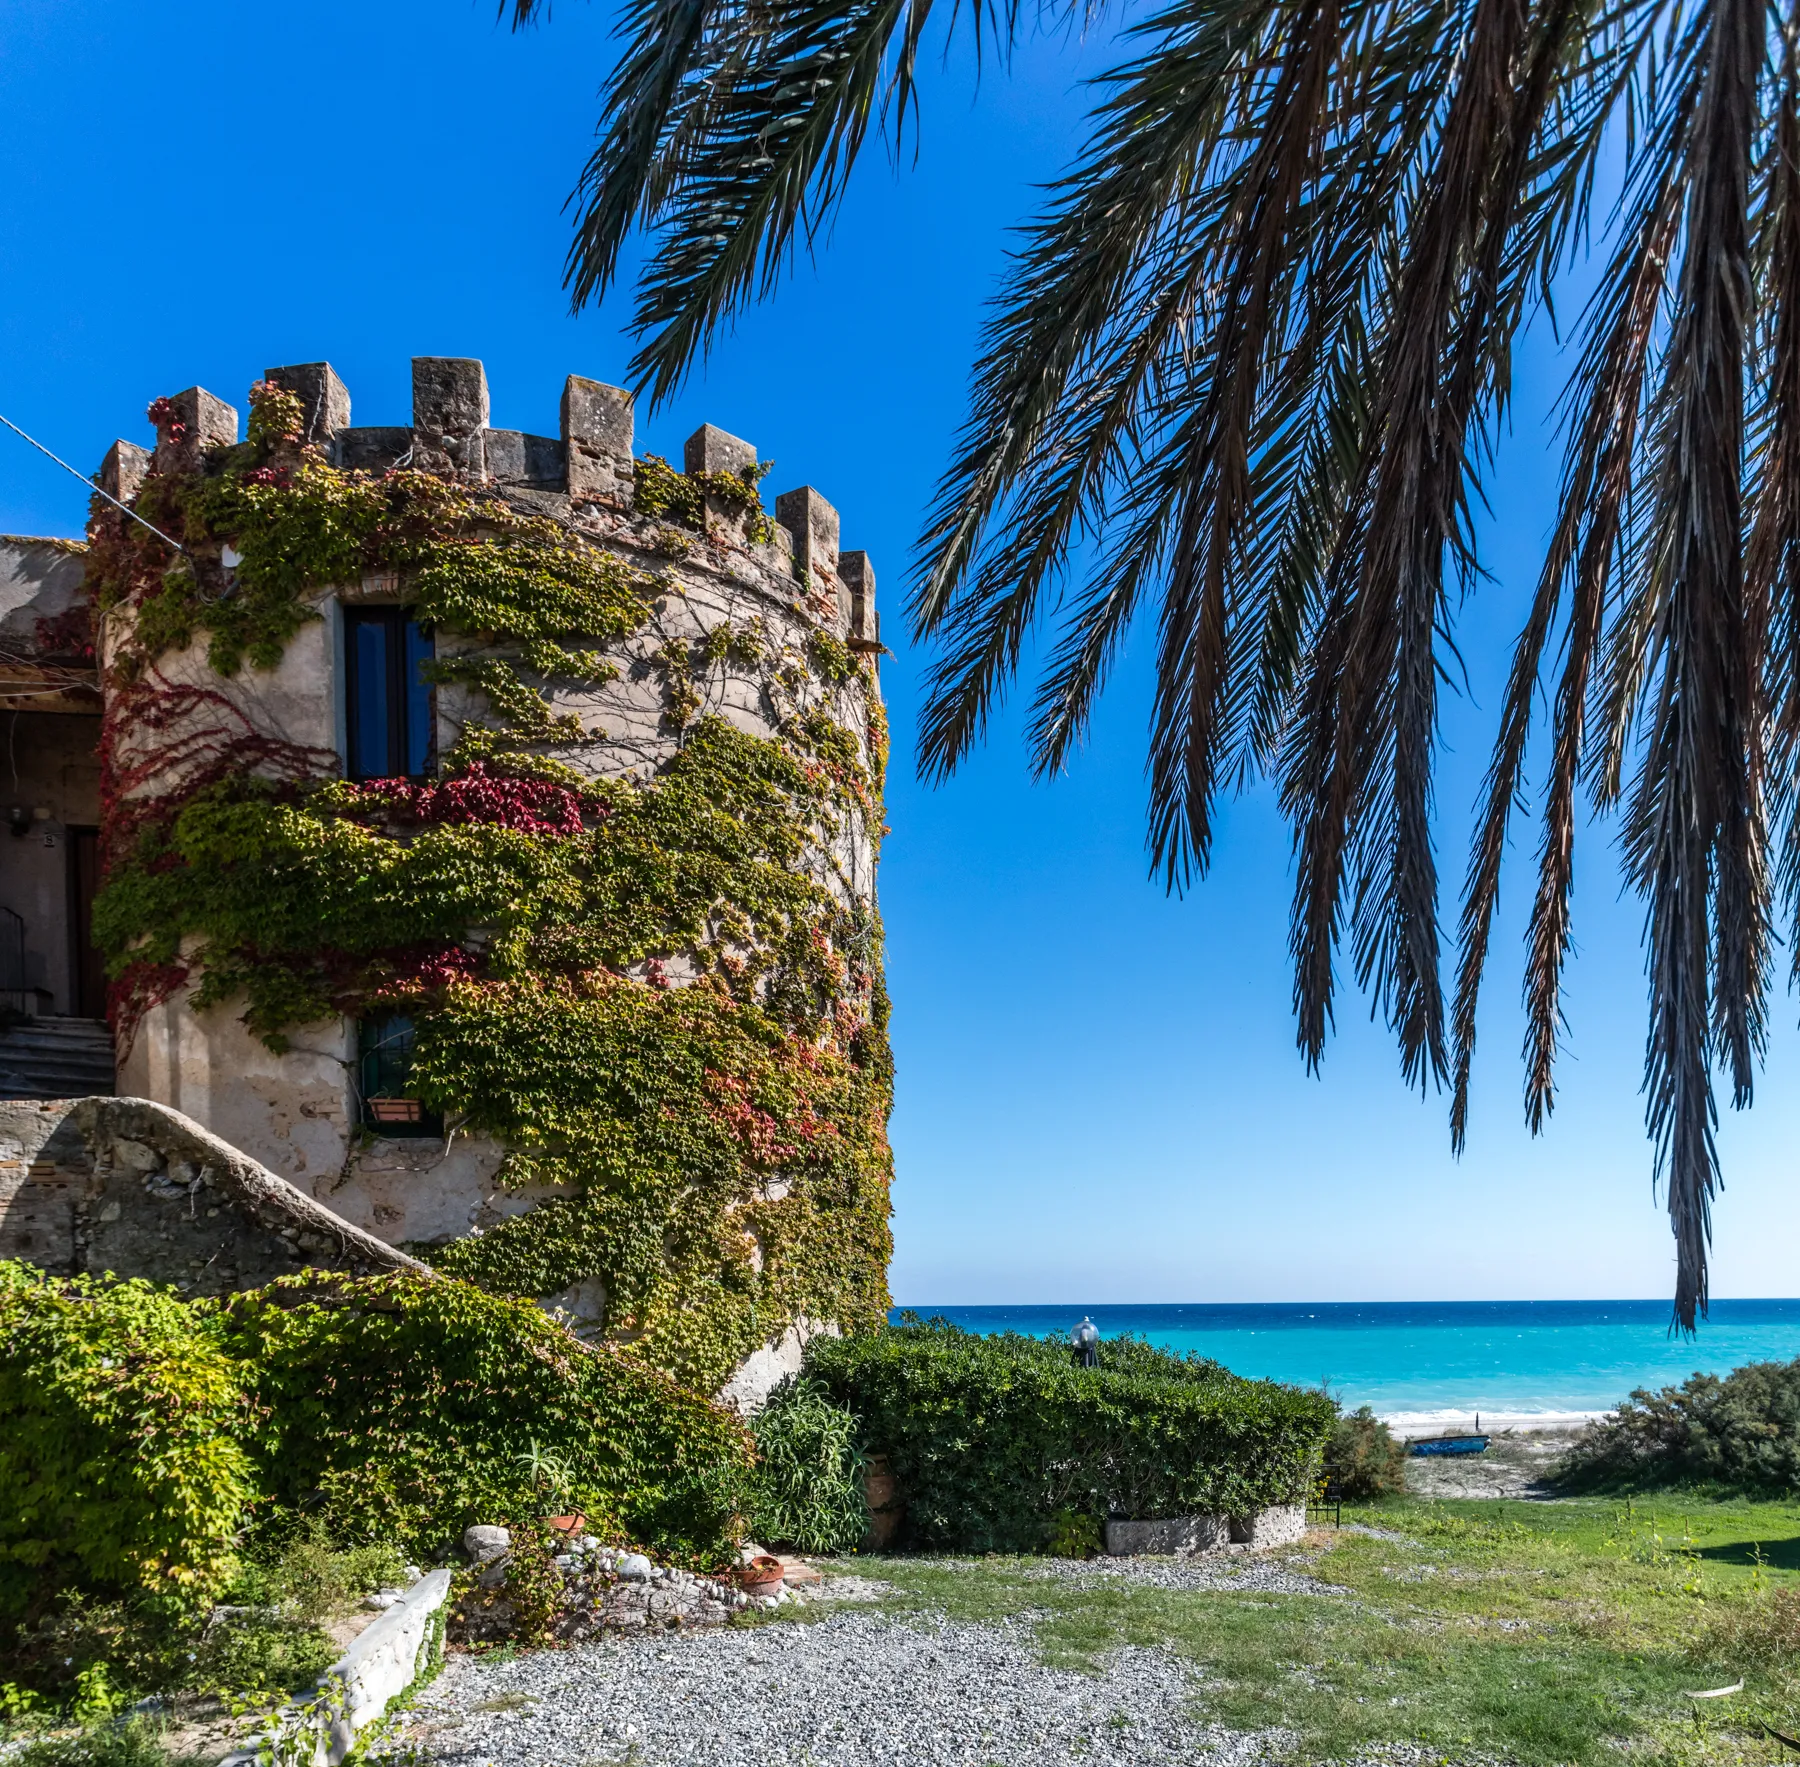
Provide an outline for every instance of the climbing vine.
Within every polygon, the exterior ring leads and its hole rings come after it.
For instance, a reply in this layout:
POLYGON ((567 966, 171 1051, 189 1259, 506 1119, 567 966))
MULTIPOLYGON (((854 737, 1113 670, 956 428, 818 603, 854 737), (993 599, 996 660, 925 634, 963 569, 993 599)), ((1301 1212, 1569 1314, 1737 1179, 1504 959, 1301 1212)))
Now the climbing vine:
MULTIPOLYGON (((109 630, 106 880, 94 912, 123 1029, 183 986, 196 1012, 235 1005, 251 1030, 278 1051, 297 1025, 400 1010, 415 1022, 414 1085, 424 1104, 506 1148, 501 1181, 549 1199, 487 1233, 418 1250, 437 1265, 505 1295, 549 1297, 578 1283, 605 1292, 605 1331, 684 1379, 712 1387, 752 1350, 801 1317, 872 1326, 887 1306, 890 1069, 876 917, 832 874, 827 855, 852 817, 879 826, 879 792, 855 736, 803 692, 813 678, 835 693, 861 666, 831 640, 774 668, 778 739, 751 736, 705 708, 697 677, 776 661, 760 620, 649 644, 657 584, 636 566, 496 497, 411 471, 347 474, 301 443, 290 394, 254 388, 249 439, 196 472, 151 474, 138 506, 185 551, 108 515, 95 519, 95 600, 109 630), (218 675, 275 666, 333 584, 403 598, 440 639, 429 677, 481 701, 432 781, 339 779, 334 757, 261 737, 226 693, 169 679, 165 657, 200 642, 218 675), (546 695, 551 683, 611 681, 624 665, 661 671, 678 748, 652 777, 592 778, 560 759, 605 738, 546 695)), ((754 476, 676 474, 662 463, 638 464, 638 510, 703 525, 707 496, 761 513, 754 476)))
POLYGON ((744 519, 746 535, 755 544, 767 544, 775 539, 775 524, 768 516, 761 502, 759 483, 773 467, 773 461, 753 463, 740 470, 690 473, 678 472, 659 456, 651 455, 637 461, 634 474, 634 507, 639 514, 655 517, 668 517, 703 533, 708 530, 708 498, 719 503, 744 519))

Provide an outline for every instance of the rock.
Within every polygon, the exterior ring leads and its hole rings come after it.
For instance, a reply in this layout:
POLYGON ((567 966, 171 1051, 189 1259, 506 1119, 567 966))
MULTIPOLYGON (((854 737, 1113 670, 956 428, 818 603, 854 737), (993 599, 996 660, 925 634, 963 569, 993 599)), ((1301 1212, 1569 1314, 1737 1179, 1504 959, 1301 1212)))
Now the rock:
POLYGON ((118 1164, 128 1171, 143 1173, 148 1173, 160 1170, 163 1165, 162 1156, 142 1142, 121 1136, 113 1142, 114 1158, 118 1164))
POLYGON ((510 1549, 510 1532, 504 1526, 474 1525, 465 1530, 462 1541, 464 1549, 476 1565, 487 1565, 510 1549))
POLYGON ((603 1544, 598 1537, 587 1535, 582 1537, 578 1543, 581 1550, 587 1553, 595 1553, 600 1551, 603 1544))
POLYGON ((739 1558, 740 1563, 748 1564, 757 1557, 768 1556, 765 1548, 753 1541, 746 1541, 740 1549, 739 1558))
POLYGON ((625 1554, 616 1565, 616 1573, 622 1581, 644 1583, 652 1579, 654 1572, 650 1559, 641 1554, 625 1554))
POLYGON ((403 1598, 399 1589, 385 1588, 372 1593, 363 1600, 362 1605, 366 1611, 383 1611, 399 1603, 403 1598))
POLYGON ((409 1564, 403 1568, 403 1575, 408 1585, 417 1582, 423 1577, 424 1573, 420 1567, 409 1564))

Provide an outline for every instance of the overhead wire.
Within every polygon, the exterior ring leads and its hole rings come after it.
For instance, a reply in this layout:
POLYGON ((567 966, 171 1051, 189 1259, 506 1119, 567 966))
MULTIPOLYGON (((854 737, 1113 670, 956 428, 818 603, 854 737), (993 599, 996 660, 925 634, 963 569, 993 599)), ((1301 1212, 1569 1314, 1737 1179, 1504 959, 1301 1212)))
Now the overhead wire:
POLYGON ((81 481, 87 487, 154 534, 178 553, 186 556, 185 548, 84 474, 64 460, 1 413, 0 422, 48 458, 81 481))

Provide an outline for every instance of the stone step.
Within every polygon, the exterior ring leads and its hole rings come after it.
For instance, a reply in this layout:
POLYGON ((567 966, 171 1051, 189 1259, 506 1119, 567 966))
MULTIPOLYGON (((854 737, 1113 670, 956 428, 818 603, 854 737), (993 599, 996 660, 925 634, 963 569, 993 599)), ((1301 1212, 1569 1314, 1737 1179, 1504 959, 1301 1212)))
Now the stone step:
POLYGON ((0 1099, 38 1099, 112 1095, 116 1087, 114 1049, 110 1029, 102 1021, 40 1018, 0 1030, 0 1099))
POLYGON ((110 1028, 103 1020, 69 1017, 38 1016, 19 1021, 0 1031, 0 1042, 12 1040, 80 1042, 111 1047, 112 1040, 110 1028))

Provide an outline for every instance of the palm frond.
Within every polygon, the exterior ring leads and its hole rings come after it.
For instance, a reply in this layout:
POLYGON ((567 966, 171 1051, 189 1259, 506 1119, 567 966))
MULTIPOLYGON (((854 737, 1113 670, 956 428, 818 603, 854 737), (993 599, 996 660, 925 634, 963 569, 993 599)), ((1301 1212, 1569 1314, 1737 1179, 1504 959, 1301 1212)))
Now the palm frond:
POLYGON ((1687 243, 1659 401, 1665 414, 1653 467, 1650 565, 1638 593, 1654 605, 1648 648, 1651 693, 1642 766, 1623 831, 1634 879, 1647 900, 1652 1022, 1647 1054, 1648 1114, 1677 1243, 1676 1323, 1689 1331, 1707 1303, 1706 1252, 1717 1172, 1711 1069, 1715 1028, 1741 1091, 1747 1088, 1758 1031, 1753 1002, 1760 995, 1766 913, 1756 857, 1760 812, 1759 746, 1749 713, 1760 657, 1745 613, 1742 559, 1742 485, 1750 305, 1749 220, 1751 165, 1763 8, 1753 0, 1715 0, 1708 10, 1703 79, 1684 163, 1687 243))
MULTIPOLYGON (((1409 1084, 1451 1084, 1452 1145, 1464 1146, 1477 1022, 1504 869, 1539 724, 1548 742, 1524 976, 1526 1118, 1539 1131, 1554 1107, 1581 794, 1620 819, 1629 877, 1645 901, 1650 993, 1646 1112, 1678 1246, 1677 1326, 1703 1312, 1715 1152, 1713 1072, 1721 1063, 1745 1106, 1764 1050, 1776 894, 1800 955, 1800 79, 1788 17, 1747 0, 1168 0, 1124 32, 1124 61, 1099 81, 1088 141, 1022 237, 982 340, 967 420, 923 526, 910 604, 915 633, 937 647, 920 735, 921 772, 943 779, 965 758, 1033 654, 1041 659, 1027 728, 1034 770, 1055 772, 1081 740, 1128 632, 1154 617, 1158 662, 1147 744, 1149 861, 1174 890, 1207 871, 1220 792, 1272 775, 1293 836, 1290 934, 1297 1044, 1316 1068, 1336 1011, 1340 954, 1393 1031, 1409 1084), (1456 675, 1459 608, 1487 588, 1474 535, 1511 389, 1512 346, 1599 230, 1609 243, 1563 404, 1563 478, 1555 525, 1517 637, 1470 848, 1451 1006, 1443 998, 1433 792, 1441 694, 1456 675), (1622 156, 1622 194, 1606 215, 1596 200, 1622 156)), ((626 0, 624 47, 582 185, 568 280, 577 307, 605 292, 634 228, 651 244, 638 282, 636 374, 659 399, 831 219, 872 133, 895 140, 917 115, 917 64, 932 0, 626 0)), ((1075 17, 1078 0, 976 0, 940 16, 947 45, 978 60, 1013 43, 1023 18, 1075 17)), ((543 15, 542 0, 506 0, 516 26, 543 15)))

